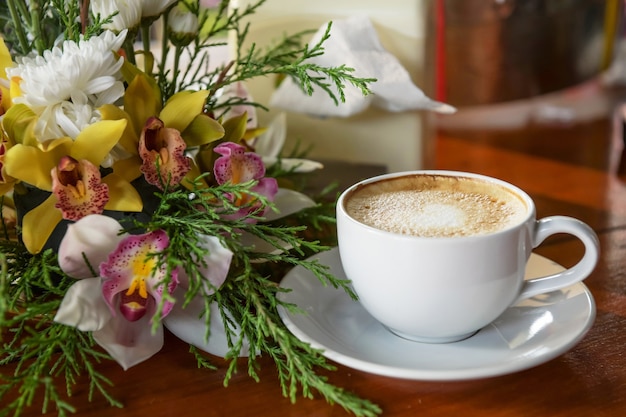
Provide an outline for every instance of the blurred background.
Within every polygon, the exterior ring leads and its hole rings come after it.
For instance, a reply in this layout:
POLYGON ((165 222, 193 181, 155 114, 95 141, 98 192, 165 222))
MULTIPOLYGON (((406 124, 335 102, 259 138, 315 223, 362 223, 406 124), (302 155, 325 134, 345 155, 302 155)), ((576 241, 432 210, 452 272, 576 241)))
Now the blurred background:
POLYGON ((434 39, 433 50, 435 66, 435 96, 459 108, 457 115, 439 119, 439 127, 450 130, 481 128, 508 129, 518 128, 531 123, 565 124, 593 119, 610 110, 624 83, 623 21, 624 1, 617 0, 434 0, 433 9, 434 18, 429 29, 429 38, 434 39))

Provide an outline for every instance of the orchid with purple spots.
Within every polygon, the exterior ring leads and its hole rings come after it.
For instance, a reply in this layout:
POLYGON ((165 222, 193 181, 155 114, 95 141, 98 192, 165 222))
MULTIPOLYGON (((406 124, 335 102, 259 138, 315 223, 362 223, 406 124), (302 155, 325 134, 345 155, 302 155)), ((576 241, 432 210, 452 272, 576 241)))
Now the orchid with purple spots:
MULTIPOLYGON (((157 256, 169 247, 169 238, 163 230, 157 230, 139 235, 124 235, 115 238, 122 229, 120 224, 107 216, 90 215, 73 224, 64 238, 59 251, 59 265, 63 271, 79 279, 68 291, 55 317, 55 321, 76 327, 83 331, 92 331, 95 340, 125 369, 146 360, 163 347, 163 331, 160 321, 166 317, 175 305, 174 292, 179 283, 179 268, 168 270, 164 264, 159 264, 157 256), (99 262, 99 276, 90 276, 91 263, 99 262)), ((222 285, 228 273, 232 252, 220 245, 216 238, 207 236, 203 238, 207 253, 200 269, 206 279, 205 288, 217 289, 222 285)), ((196 333, 203 333, 204 323, 196 319, 196 333)), ((185 286, 189 285, 189 279, 183 273, 185 286)))

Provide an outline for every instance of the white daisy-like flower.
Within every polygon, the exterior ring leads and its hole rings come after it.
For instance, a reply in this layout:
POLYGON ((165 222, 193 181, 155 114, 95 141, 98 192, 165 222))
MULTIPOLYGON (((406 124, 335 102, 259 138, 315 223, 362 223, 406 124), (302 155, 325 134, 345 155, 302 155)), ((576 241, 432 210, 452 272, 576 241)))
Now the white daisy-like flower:
POLYGON ((130 29, 138 26, 141 20, 142 6, 142 2, 138 0, 91 0, 91 8, 94 15, 99 15, 103 19, 113 15, 116 12, 118 12, 112 19, 111 23, 103 25, 103 28, 119 32, 125 29, 130 29))
POLYGON ((178 0, 142 0, 141 12, 143 17, 148 17, 157 16, 164 12, 167 8, 176 2, 178 0))
POLYGON ((66 136, 74 139, 83 128, 101 119, 97 108, 105 104, 113 104, 125 94, 120 70, 124 59, 117 59, 112 52, 120 49, 126 36, 126 30, 117 35, 107 30, 102 35, 78 42, 66 41, 60 47, 56 47, 35 58, 25 58, 15 67, 6 70, 9 78, 17 77, 20 81, 21 96, 13 98, 15 103, 23 103, 30 107, 39 117, 35 133, 40 141, 66 136))

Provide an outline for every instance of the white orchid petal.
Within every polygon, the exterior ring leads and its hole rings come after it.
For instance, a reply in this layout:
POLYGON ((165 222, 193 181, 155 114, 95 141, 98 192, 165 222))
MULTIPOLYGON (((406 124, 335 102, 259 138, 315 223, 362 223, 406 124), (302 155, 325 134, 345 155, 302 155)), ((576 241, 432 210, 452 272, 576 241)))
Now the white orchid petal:
POLYGON ((85 261, 83 254, 88 260, 91 267, 97 272, 100 263, 106 260, 109 253, 115 249, 123 237, 118 234, 122 226, 115 220, 109 217, 101 215, 89 215, 68 226, 67 231, 59 247, 59 265, 64 272, 73 278, 84 278, 93 277, 93 273, 85 261))
MULTIPOLYGON (((289 250, 293 247, 285 242, 279 241, 278 240, 277 245, 281 247, 278 248, 264 240, 256 236, 246 232, 241 234, 240 241, 243 246, 250 247, 256 252, 272 254, 278 254, 289 250)), ((261 261, 256 262, 260 263, 261 261)))
POLYGON ((96 331, 101 329, 108 323, 111 318, 111 313, 102 296, 101 282, 100 278, 91 278, 78 281, 72 285, 66 293, 56 314, 54 321, 66 325, 75 327, 82 331, 96 331))
MULTIPOLYGON (((220 288, 227 276, 232 258, 233 252, 222 245, 220 240, 214 236, 206 236, 201 236, 199 246, 207 250, 208 254, 203 260, 204 264, 199 268, 205 278, 211 285, 205 285, 205 290, 207 294, 213 293, 215 288, 220 288)), ((179 273, 179 285, 185 288, 189 288, 189 279, 183 269, 179 273)))
POLYGON ((209 255, 205 257, 205 261, 207 264, 207 269, 205 276, 215 288, 219 288, 225 280, 229 270, 231 261, 233 256, 233 252, 223 246, 218 238, 214 236, 205 236, 200 246, 209 250, 209 255))
MULTIPOLYGON (((178 302, 168 316, 164 318, 164 324, 168 330, 182 340, 204 351, 217 356, 225 357, 229 350, 225 327, 216 303, 210 304, 210 333, 207 340, 207 330, 205 322, 206 316, 201 316, 204 306, 204 302, 202 298, 196 297, 183 309, 178 302)), ((239 355, 245 357, 249 355, 248 345, 246 343, 239 355)), ((182 299, 183 295, 181 293, 178 299, 182 299)), ((233 328, 236 334, 238 329, 233 328)))
POLYGON ((95 341, 111 355, 118 363, 125 370, 148 359, 161 350, 164 343, 164 335, 162 326, 158 327, 157 331, 153 334, 149 314, 139 320, 134 322, 127 321, 120 313, 109 321, 106 326, 93 334, 95 341))
POLYGON ((285 113, 281 111, 270 123, 267 127, 267 130, 261 135, 258 138, 255 142, 255 152, 269 158, 276 158, 280 153, 285 143, 287 132, 287 117, 285 113))
MULTIPOLYGON (((279 212, 268 211, 265 218, 266 221, 272 221, 292 214, 304 209, 312 207, 316 205, 315 201, 306 195, 289 189, 279 188, 278 192, 275 197, 274 202, 279 212)), ((254 235, 247 233, 243 233, 240 239, 242 244, 245 246, 253 247, 255 251, 264 253, 277 254, 293 248, 285 242, 276 242, 278 247, 254 235)))
POLYGON ((278 157, 270 156, 265 156, 261 155, 261 158, 263 163, 265 167, 270 167, 278 162, 278 157))
POLYGON ((288 171, 292 171, 298 173, 306 173, 311 172, 315 170, 323 168, 323 164, 319 162, 310 160, 295 158, 285 158, 280 161, 282 169, 288 171))
POLYGON ((316 204, 311 198, 306 195, 296 191, 283 188, 279 188, 278 192, 275 197, 274 203, 279 211, 278 212, 270 211, 266 214, 266 220, 269 221, 275 220, 279 218, 284 217, 297 212, 303 209, 315 206, 316 204))

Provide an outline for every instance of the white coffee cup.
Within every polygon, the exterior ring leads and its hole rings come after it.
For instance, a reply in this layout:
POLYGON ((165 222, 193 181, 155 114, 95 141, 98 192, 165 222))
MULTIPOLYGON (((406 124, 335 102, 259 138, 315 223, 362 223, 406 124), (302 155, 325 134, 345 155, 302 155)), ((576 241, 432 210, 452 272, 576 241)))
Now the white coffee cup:
POLYGON ((337 228, 340 257, 346 276, 350 279, 362 305, 372 316, 397 335, 418 342, 445 343, 465 339, 493 321, 509 307, 520 300, 569 286, 586 278, 594 269, 599 257, 598 235, 587 225, 572 217, 552 216, 537 220, 535 206, 531 198, 519 188, 500 180, 476 174, 450 171, 412 171, 382 175, 359 182, 342 193, 337 203, 337 228), (549 236, 558 233, 570 234, 581 240, 586 252, 576 265, 560 273, 525 281, 525 267, 533 249, 549 236), (390 192, 396 188, 402 191, 391 199, 362 197, 368 193, 390 192), (359 222, 347 212, 348 203, 355 217, 366 207, 364 216, 359 222), (409 229, 412 224, 416 230, 394 230, 398 226, 409 229), (443 190, 432 189, 441 184, 445 185, 443 190), (388 219, 401 221, 389 224, 388 219), (373 184, 380 189, 371 191, 373 184), (398 210, 403 205, 409 210, 398 210), (479 219, 467 221, 467 217, 479 219))

